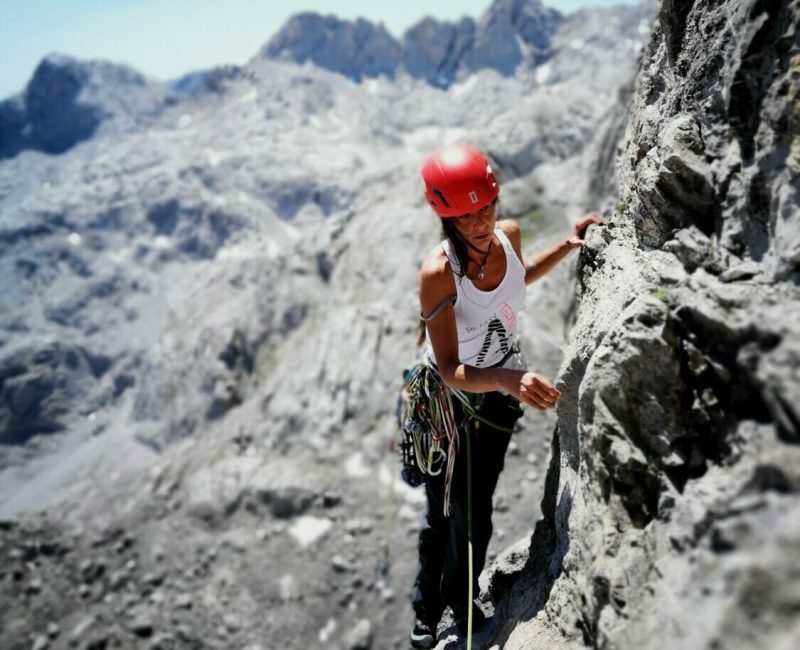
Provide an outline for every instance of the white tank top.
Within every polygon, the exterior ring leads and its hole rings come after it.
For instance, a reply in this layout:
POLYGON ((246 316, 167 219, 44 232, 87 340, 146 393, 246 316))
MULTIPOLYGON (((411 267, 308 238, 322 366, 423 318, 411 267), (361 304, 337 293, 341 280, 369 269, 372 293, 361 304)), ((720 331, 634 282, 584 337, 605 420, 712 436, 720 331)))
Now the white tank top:
MULTIPOLYGON (((522 361, 518 354, 510 354, 514 345, 514 334, 516 329, 517 315, 523 304, 525 292, 525 270, 504 232, 498 227, 494 231, 506 254, 506 272, 500 284, 492 291, 482 291, 476 288, 469 277, 458 277, 459 263, 448 239, 441 242, 453 270, 457 296, 454 307, 458 340, 459 359, 461 363, 476 367, 492 367, 507 358, 504 367, 517 367, 522 361)), ((428 357, 435 362, 435 356, 428 336, 428 357)))

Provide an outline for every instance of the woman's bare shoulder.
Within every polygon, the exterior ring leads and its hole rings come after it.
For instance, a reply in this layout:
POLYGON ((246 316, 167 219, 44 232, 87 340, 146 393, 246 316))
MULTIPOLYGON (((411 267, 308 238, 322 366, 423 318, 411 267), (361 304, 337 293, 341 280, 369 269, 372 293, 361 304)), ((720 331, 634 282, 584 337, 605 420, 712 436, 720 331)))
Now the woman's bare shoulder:
POLYGON ((420 273, 420 303, 424 314, 429 313, 446 298, 456 293, 455 284, 448 257, 440 244, 428 253, 423 261, 420 273))
POLYGON ((519 225, 516 221, 509 219, 498 221, 496 225, 509 237, 519 239, 521 235, 521 230, 519 225))
POLYGON ((450 271, 449 260, 441 244, 437 244, 424 257, 421 267, 420 275, 422 280, 426 280, 435 281, 441 278, 446 278, 450 271))
POLYGON ((508 219, 509 220, 498 221, 497 225, 508 238, 513 248, 520 260, 524 264, 521 249, 521 230, 519 225, 516 221, 508 219))

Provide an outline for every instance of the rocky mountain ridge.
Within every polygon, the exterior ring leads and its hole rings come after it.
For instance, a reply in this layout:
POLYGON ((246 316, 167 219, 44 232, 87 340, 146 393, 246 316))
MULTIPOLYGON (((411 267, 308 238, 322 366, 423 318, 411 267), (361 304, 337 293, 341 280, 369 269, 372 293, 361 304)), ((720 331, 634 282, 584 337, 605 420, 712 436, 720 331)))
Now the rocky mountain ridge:
MULTIPOLYGON (((494 70, 505 76, 526 72, 534 75, 538 83, 552 83, 584 75, 588 82, 593 66, 585 66, 583 48, 621 48, 621 60, 640 47, 652 5, 604 10, 583 10, 566 17, 542 6, 539 0, 496 0, 478 21, 466 18, 455 24, 425 18, 408 30, 399 43, 382 27, 361 19, 354 22, 307 12, 293 16, 254 58, 302 63, 307 61, 359 82, 382 75, 391 79, 402 73, 444 89, 480 70, 494 70), (559 71, 551 70, 553 64, 559 65, 559 71)), ((187 98, 220 92, 226 83, 248 73, 251 66, 223 66, 210 70, 190 73, 171 83, 153 82, 130 68, 100 61, 80 62, 62 54, 46 57, 37 68, 25 91, 0 103, 0 161, 27 149, 57 154, 92 136, 110 120, 129 132, 156 124, 158 115, 187 98)))
POLYGON ((495 0, 479 21, 466 17, 456 23, 426 18, 410 28, 398 43, 381 24, 376 26, 362 19, 353 22, 312 13, 298 14, 262 49, 262 57, 299 62, 310 61, 319 66, 339 72, 355 80, 382 75, 393 77, 402 70, 413 77, 424 79, 433 85, 445 88, 452 84, 460 73, 468 74, 484 68, 493 69, 506 76, 513 75, 523 61, 531 68, 551 56, 551 37, 566 18, 557 11, 543 6, 541 0, 495 0))
MULTIPOLYGON (((393 403, 401 370, 414 355, 416 269, 422 253, 438 239, 414 172, 427 152, 447 141, 471 141, 489 152, 501 176, 503 214, 516 216, 537 249, 565 232, 572 218, 603 197, 609 228, 592 228, 574 279, 565 265, 531 287, 520 325, 530 366, 558 380, 564 396, 556 418, 527 414, 514 441, 496 498, 494 562, 482 579, 482 607, 496 614, 475 648, 794 648, 797 644, 798 469, 797 231, 797 1, 772 0, 737 3, 664 1, 633 87, 639 9, 589 11, 553 32, 551 58, 518 79, 485 68, 442 89, 408 75, 351 80, 335 72, 257 57, 241 69, 201 73, 156 91, 141 119, 112 114, 58 155, 25 145, 0 161, 0 274, 3 461, 0 537, 0 645, 11 648, 404 648, 411 617, 406 601, 422 504, 419 493, 401 487, 386 447, 394 432, 393 403), (616 180, 603 168, 617 159, 616 180)), ((440 648, 464 646, 445 618, 440 648)))
MULTIPOLYGON (((554 56, 532 76, 507 77, 485 68, 443 90, 407 75, 353 80, 317 67, 256 57, 244 67, 192 74, 172 85, 147 82, 148 110, 134 120, 112 110, 124 87, 98 83, 94 65, 55 59, 67 79, 73 66, 86 66, 90 76, 69 105, 90 105, 104 118, 89 136, 56 155, 28 145, 0 161, 0 399, 2 431, 0 589, 8 606, 0 617, 2 647, 335 647, 401 647, 407 639, 416 532, 422 507, 419 493, 400 486, 388 445, 397 430, 392 416, 401 371, 415 357, 416 277, 421 256, 439 237, 415 172, 428 152, 450 141, 471 141, 489 152, 503 181, 502 212, 523 222, 528 250, 541 248, 565 233, 586 202, 586 178, 616 101, 618 86, 632 76, 637 50, 629 34, 647 28, 642 9, 618 8, 592 12, 554 32, 554 56)), ((528 416, 510 455, 496 503, 497 544, 525 535, 537 515, 551 419, 528 416)), ((561 360, 564 315, 570 308, 568 264, 533 287, 524 316, 529 363, 552 377, 561 360)))
POLYGON ((620 199, 608 229, 593 231, 579 269, 579 304, 560 376, 561 400, 542 512, 529 547, 499 572, 495 627, 482 642, 493 648, 792 648, 800 641, 798 585, 800 462, 799 380, 800 266, 800 123, 796 109, 800 92, 800 7, 796 1, 720 3, 663 1, 637 79, 615 175, 620 199))
POLYGON ((86 63, 61 55, 51 55, 43 60, 37 68, 24 93, 0 103, 0 159, 13 156, 26 149, 35 149, 51 154, 63 153, 76 143, 92 137, 102 122, 114 118, 123 128, 134 129, 141 128, 151 121, 160 103, 165 98, 166 90, 161 84, 153 84, 131 68, 99 61, 86 63))

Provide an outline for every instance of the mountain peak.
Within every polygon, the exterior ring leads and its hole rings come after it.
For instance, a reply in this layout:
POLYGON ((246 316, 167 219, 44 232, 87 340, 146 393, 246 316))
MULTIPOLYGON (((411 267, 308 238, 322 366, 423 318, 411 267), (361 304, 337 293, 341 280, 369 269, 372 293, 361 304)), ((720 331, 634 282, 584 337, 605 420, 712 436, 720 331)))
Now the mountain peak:
POLYGON ((472 71, 491 67, 506 76, 511 76, 522 62, 537 63, 548 51, 552 36, 563 18, 559 12, 544 7, 540 0, 495 0, 479 21, 465 17, 457 22, 439 21, 430 17, 424 18, 409 29, 398 43, 381 24, 376 25, 364 19, 350 21, 308 12, 294 15, 262 50, 261 55, 271 59, 294 61, 298 63, 312 62, 319 66, 345 75, 355 80, 383 75, 393 78, 401 68, 413 77, 424 79, 435 86, 448 87, 462 70, 472 71))
POLYGON ((81 141, 91 138, 102 122, 111 115, 124 114, 136 119, 147 111, 147 107, 152 106, 158 94, 141 74, 127 66, 100 61, 80 61, 64 54, 52 53, 45 57, 36 68, 23 93, 0 103, 0 159, 13 156, 25 149, 33 149, 51 153, 62 153, 81 141))
POLYGON ((543 7, 541 0, 495 0, 479 21, 474 44, 465 59, 465 66, 472 71, 487 67, 495 69, 505 76, 513 75, 519 65, 525 61, 535 65, 547 53, 552 37, 564 17, 557 11, 543 7))
POLYGON ((300 63, 310 61, 318 66, 338 72, 357 81, 365 77, 374 77, 383 74, 393 77, 399 61, 399 45, 382 24, 376 25, 362 18, 353 21, 340 19, 336 16, 305 12, 292 16, 284 27, 272 38, 262 50, 261 55, 273 59, 294 61, 300 63))

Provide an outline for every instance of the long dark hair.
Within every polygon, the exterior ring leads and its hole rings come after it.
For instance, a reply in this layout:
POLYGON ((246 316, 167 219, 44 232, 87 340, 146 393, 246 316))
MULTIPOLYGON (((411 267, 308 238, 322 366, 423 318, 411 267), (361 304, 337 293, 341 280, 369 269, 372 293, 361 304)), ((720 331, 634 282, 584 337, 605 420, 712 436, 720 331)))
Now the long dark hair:
MULTIPOLYGON (((450 244, 458 262, 458 268, 451 266, 453 272, 457 277, 456 281, 460 283, 467 274, 468 265, 470 260, 468 252, 468 247, 455 225, 454 219, 450 218, 442 218, 442 236, 449 240, 450 244)), ((422 345, 426 339, 426 325, 424 320, 420 318, 418 334, 418 345, 422 345)), ((493 203, 497 210, 498 200, 495 197, 493 203)))
POLYGON ((458 269, 451 264, 452 272, 457 276, 459 283, 467 274, 468 265, 470 260, 467 247, 452 219, 444 218, 442 221, 442 234, 450 243, 453 252, 458 262, 458 269))
MULTIPOLYGON (((453 273, 457 276, 459 281, 467 275, 467 271, 470 260, 468 252, 468 247, 466 243, 455 225, 454 219, 450 218, 442 218, 442 233, 449 241, 458 262, 459 269, 453 268, 453 273)), ((498 200, 496 197, 492 202, 496 210, 498 205, 498 200)))

